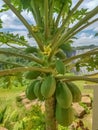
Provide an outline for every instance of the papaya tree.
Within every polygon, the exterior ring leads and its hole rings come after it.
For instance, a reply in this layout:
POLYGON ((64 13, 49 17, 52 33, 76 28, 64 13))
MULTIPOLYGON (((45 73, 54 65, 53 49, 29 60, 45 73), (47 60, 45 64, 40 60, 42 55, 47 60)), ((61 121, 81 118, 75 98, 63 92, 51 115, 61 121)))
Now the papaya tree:
POLYGON ((72 48, 71 44, 76 37, 75 37, 77 33, 94 23, 98 21, 98 18, 94 17, 98 14, 98 5, 93 9, 89 11, 83 8, 79 8, 81 4, 82 4, 84 0, 78 0, 75 6, 73 6, 72 0, 3 0, 4 3, 2 11, 8 10, 9 9, 13 11, 13 12, 19 19, 28 30, 28 34, 30 38, 32 37, 36 42, 36 46, 33 45, 33 39, 31 45, 26 41, 24 37, 20 37, 19 35, 15 35, 8 33, 0 32, 0 39, 2 43, 7 45, 11 48, 15 48, 12 51, 0 49, 0 54, 12 56, 21 58, 27 61, 23 66, 22 62, 9 62, 5 60, 0 60, 1 63, 9 64, 13 65, 7 69, 0 70, 0 76, 11 76, 19 73, 23 73, 22 77, 23 75, 27 80, 28 78, 30 83, 26 89, 26 94, 29 99, 33 100, 37 98, 45 102, 45 116, 46 130, 58 130, 58 124, 64 126, 68 126, 72 123, 73 119, 74 113, 72 106, 72 102, 77 102, 81 100, 81 93, 79 89, 72 81, 83 80, 94 82, 98 83, 98 78, 91 78, 90 75, 82 75, 71 74, 73 68, 79 71, 82 66, 86 66, 88 70, 98 69, 98 48, 96 48, 87 52, 73 56, 68 57, 68 52, 72 52, 72 48), (35 22, 31 24, 23 17, 21 13, 24 10, 31 13, 35 22))

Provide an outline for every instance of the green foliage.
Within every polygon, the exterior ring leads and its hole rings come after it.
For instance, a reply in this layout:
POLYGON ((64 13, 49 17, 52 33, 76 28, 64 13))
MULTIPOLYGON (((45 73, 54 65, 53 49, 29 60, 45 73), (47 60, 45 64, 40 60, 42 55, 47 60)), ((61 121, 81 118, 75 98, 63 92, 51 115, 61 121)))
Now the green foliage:
POLYGON ((9 33, 8 31, 8 33, 0 32, 0 42, 4 43, 2 44, 11 45, 13 44, 16 45, 14 44, 22 46, 27 44, 27 42, 25 38, 23 37, 25 36, 21 36, 18 34, 9 33))
POLYGON ((89 71, 94 71, 96 69, 97 71, 98 67, 98 55, 97 54, 93 56, 89 56, 89 58, 84 57, 77 61, 75 65, 76 66, 76 70, 79 71, 80 71, 81 67, 85 67, 86 65, 86 69, 89 71))
POLYGON ((19 87, 23 86, 23 79, 21 74, 17 74, 19 75, 12 76, 8 76, 2 77, 0 79, 0 83, 1 81, 0 87, 6 88, 19 87))
POLYGON ((3 4, 1 10, 0 8, 0 12, 3 12, 8 10, 9 9, 7 5, 5 4, 3 4))
MULTIPOLYGON (((30 4, 31 0, 20 0, 21 4, 24 10, 25 9, 29 9, 30 8, 30 4)), ((17 2, 16 0, 15 3, 17 2)), ((19 5, 19 4, 18 3, 18 5, 19 5)))
POLYGON ((9 129, 10 130, 30 130, 28 129, 33 130, 44 130, 45 124, 45 120, 44 115, 41 110, 41 106, 40 105, 36 105, 34 106, 28 111, 24 111, 24 108, 21 108, 20 112, 19 110, 14 110, 12 113, 11 110, 9 110, 3 122, 5 127, 9 129))
POLYGON ((71 0, 55 0, 55 3, 54 8, 55 12, 59 13, 61 10, 63 5, 63 13, 62 14, 63 16, 67 14, 69 10, 70 6, 71 8, 72 2, 71 0))
POLYGON ((75 22, 77 20, 81 20, 87 13, 87 9, 82 8, 82 9, 76 11, 73 15, 72 20, 71 18, 71 23, 75 22))
POLYGON ((81 102, 79 103, 85 110, 87 115, 88 114, 90 113, 90 108, 85 104, 81 102))
POLYGON ((0 124, 2 124, 4 120, 5 113, 7 109, 7 107, 2 108, 1 106, 0 109, 0 124))

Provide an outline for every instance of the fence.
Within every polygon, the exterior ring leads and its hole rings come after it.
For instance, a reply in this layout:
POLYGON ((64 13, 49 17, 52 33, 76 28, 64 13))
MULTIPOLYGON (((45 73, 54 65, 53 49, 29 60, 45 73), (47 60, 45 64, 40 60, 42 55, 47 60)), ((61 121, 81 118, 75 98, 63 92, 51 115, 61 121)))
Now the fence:
POLYGON ((93 89, 93 96, 94 94, 93 99, 93 109, 92 122, 92 130, 98 130, 98 84, 85 84, 84 87, 86 89, 93 89))

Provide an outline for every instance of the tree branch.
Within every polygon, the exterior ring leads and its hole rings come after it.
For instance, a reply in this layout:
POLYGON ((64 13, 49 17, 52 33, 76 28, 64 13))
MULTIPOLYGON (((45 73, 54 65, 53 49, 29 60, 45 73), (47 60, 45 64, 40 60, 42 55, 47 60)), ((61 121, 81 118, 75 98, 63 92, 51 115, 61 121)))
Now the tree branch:
POLYGON ((60 21, 62 13, 64 8, 64 4, 63 3, 60 11, 57 17, 55 24, 55 25, 57 28, 60 21))
POLYGON ((81 80, 93 82, 98 83, 98 78, 90 78, 86 76, 56 76, 57 79, 65 81, 65 82, 70 81, 74 81, 81 80))
POLYGON ((96 76, 98 75, 98 72, 95 72, 95 73, 84 75, 89 77, 96 76))
POLYGON ((41 43, 41 39, 33 32, 32 28, 24 18, 16 9, 12 4, 11 5, 9 0, 3 0, 14 13, 21 21, 25 26, 31 34, 35 39, 40 49, 43 50, 43 44, 41 43))
POLYGON ((22 67, 24 66, 16 63, 6 61, 0 60, 0 63, 13 65, 17 67, 22 67))
MULTIPOLYGON (((49 9, 49 16, 48 20, 49 28, 53 27, 54 25, 53 16, 54 6, 55 0, 51 0, 50 2, 49 9)), ((50 34, 50 29, 49 32, 50 34)))
POLYGON ((73 61, 74 60, 75 60, 79 58, 83 58, 84 56, 84 58, 89 56, 92 55, 98 54, 98 48, 97 47, 96 49, 89 51, 85 53, 74 56, 71 57, 65 60, 64 61, 65 64, 67 64, 73 61))
POLYGON ((44 0, 44 6, 45 12, 44 10, 45 15, 44 13, 45 17, 44 24, 45 35, 45 39, 49 38, 48 37, 49 31, 48 33, 49 29, 48 26, 49 28, 48 24, 49 26, 48 21, 48 15, 49 17, 48 13, 49 13, 48 0, 44 0))
POLYGON ((9 46, 11 48, 15 49, 19 52, 21 52, 23 48, 16 47, 10 44, 11 43, 6 43, 5 45, 9 46))
MULTIPOLYGON (((61 40, 60 38, 61 41, 66 42, 70 39, 76 34, 87 27, 95 22, 97 22, 98 20, 98 18, 95 19, 90 22, 88 22, 83 26, 74 31, 69 35, 68 36, 68 37, 64 36, 63 35, 61 40)), ((60 44, 59 43, 59 45, 60 45, 60 44)))
POLYGON ((53 70, 48 68, 49 69, 45 68, 31 67, 16 67, 18 68, 9 69, 1 70, 0 72, 0 76, 4 76, 7 75, 5 76, 12 74, 23 72, 30 71, 37 71, 45 73, 49 73, 54 71, 53 70))
MULTIPOLYGON (((53 55, 56 48, 58 48, 59 44, 61 44, 61 42, 65 37, 65 39, 68 38, 69 35, 74 32, 82 26, 91 18, 95 16, 98 12, 98 6, 92 10, 82 19, 73 27, 70 29, 68 29, 70 30, 66 32, 68 33, 63 34, 63 35, 58 41, 55 37, 56 43, 54 42, 56 44, 54 44, 49 58, 53 55)), ((59 32, 58 31, 58 33, 59 33, 59 32)))
POLYGON ((38 62, 36 63, 43 64, 43 62, 39 59, 34 56, 27 56, 25 55, 12 52, 7 51, 9 52, 1 50, 0 49, 0 54, 10 55, 18 57, 21 57, 28 60, 38 62))
MULTIPOLYGON (((64 38, 66 38, 72 33, 78 29, 86 23, 88 22, 88 20, 95 16, 98 12, 98 6, 92 10, 82 19, 73 27, 65 34, 64 35, 63 34, 64 38)), ((63 37, 62 37, 60 41, 59 39, 58 45, 60 42, 63 38, 63 37)))
POLYGON ((62 33, 62 29, 63 31, 65 27, 71 18, 73 14, 81 4, 84 0, 79 0, 77 4, 75 6, 70 12, 66 18, 63 22, 61 26, 58 30, 53 39, 53 43, 52 41, 53 45, 52 51, 53 50, 51 53, 54 52, 55 49, 57 45, 57 41, 59 41, 57 39, 59 38, 59 34, 62 33), (56 42, 56 43, 55 44, 55 42, 56 42))
POLYGON ((7 35, 8 34, 2 34, 4 33, 1 34, 0 32, 0 36, 3 37, 3 36, 11 40, 19 43, 25 46, 29 47, 30 46, 21 40, 19 39, 14 38, 16 37, 13 38, 7 35))

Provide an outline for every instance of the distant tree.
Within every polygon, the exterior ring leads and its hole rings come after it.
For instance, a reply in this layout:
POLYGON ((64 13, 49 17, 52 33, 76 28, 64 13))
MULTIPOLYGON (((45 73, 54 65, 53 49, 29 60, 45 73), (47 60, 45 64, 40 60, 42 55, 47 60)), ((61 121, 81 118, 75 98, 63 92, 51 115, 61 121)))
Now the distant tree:
POLYGON ((95 36, 98 36, 98 33, 96 33, 95 36))

